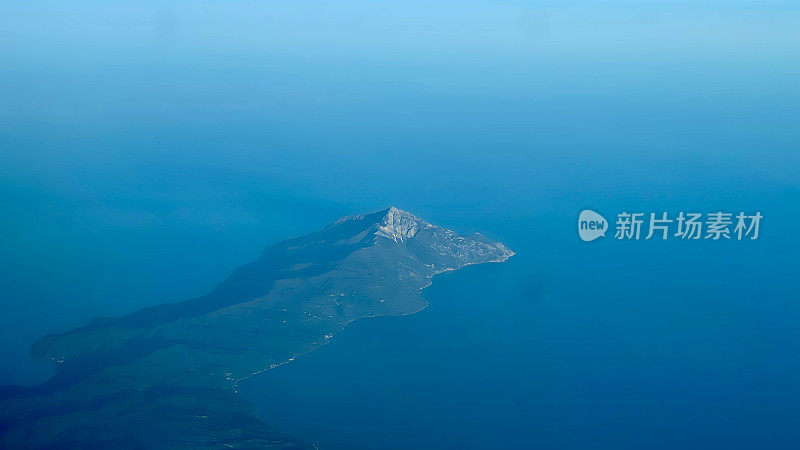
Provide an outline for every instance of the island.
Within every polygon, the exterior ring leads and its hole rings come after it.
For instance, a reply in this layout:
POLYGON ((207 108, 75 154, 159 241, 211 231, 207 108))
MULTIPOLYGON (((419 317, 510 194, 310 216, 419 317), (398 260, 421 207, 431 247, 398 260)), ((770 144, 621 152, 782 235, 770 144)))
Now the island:
POLYGON ((57 367, 53 378, 34 387, 8 386, 0 389, 0 448, 254 448, 307 449, 314 445, 295 440, 257 419, 255 406, 238 396, 239 381, 286 363, 323 345, 355 319, 413 314, 428 306, 421 292, 436 274, 474 264, 505 261, 515 254, 504 245, 477 234, 463 236, 423 220, 405 211, 392 207, 378 212, 345 217, 317 232, 276 243, 266 248, 259 259, 240 267, 206 296, 145 308, 124 317, 96 319, 68 333, 46 336, 31 347, 32 355, 51 361, 57 367))

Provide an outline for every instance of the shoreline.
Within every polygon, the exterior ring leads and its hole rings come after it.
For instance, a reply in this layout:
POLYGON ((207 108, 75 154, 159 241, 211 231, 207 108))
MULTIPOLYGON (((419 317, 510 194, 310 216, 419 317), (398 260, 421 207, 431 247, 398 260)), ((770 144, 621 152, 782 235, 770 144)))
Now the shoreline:
MULTIPOLYGON (((255 411, 254 415, 255 419, 264 424, 269 423, 261 419, 258 405, 246 398, 241 397, 239 393, 239 382, 249 379, 292 362, 297 358, 311 354, 332 342, 332 338, 342 332, 352 323, 365 319, 380 317, 402 317, 414 315, 426 309, 431 304, 423 295, 424 305, 415 311, 405 313, 389 315, 373 315, 358 317, 347 322, 340 330, 333 332, 325 342, 314 348, 305 352, 296 355, 278 364, 272 365, 234 381, 233 388, 235 395, 242 398, 255 406, 255 411)), ((419 293, 422 297, 424 290, 432 285, 435 277, 442 274, 457 271, 466 267, 494 263, 502 263, 507 261, 517 254, 509 249, 510 254, 506 258, 477 263, 467 263, 457 268, 449 268, 435 273, 429 277, 426 285, 419 289, 419 293)), ((308 444, 319 450, 317 443, 309 442, 308 444)), ((293 438, 301 440, 292 436, 293 438)))
MULTIPOLYGON (((284 361, 274 364, 235 380, 232 386, 234 393, 238 395, 239 382, 244 381, 258 375, 285 365, 300 357, 310 354, 331 343, 333 337, 345 330, 349 325, 359 320, 380 317, 403 317, 416 314, 427 308, 431 304, 423 295, 424 305, 415 311, 397 314, 377 314, 358 317, 347 322, 337 331, 332 332, 326 340, 318 346, 310 350, 295 355, 284 361)), ((509 249, 509 255, 503 259, 499 259, 482 262, 468 263, 456 268, 447 268, 435 273, 428 278, 428 282, 419 291, 421 297, 424 290, 432 285, 435 277, 442 274, 460 270, 470 266, 475 266, 484 264, 499 263, 506 262, 517 254, 509 249)))

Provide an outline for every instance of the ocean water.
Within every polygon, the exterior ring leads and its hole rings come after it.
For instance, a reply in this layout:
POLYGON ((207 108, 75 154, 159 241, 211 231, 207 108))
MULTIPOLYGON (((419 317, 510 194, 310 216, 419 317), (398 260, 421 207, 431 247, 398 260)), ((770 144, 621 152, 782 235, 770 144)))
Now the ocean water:
POLYGON ((50 368, 29 358, 28 346, 44 334, 69 330, 99 316, 119 315, 145 306, 201 295, 271 242, 313 231, 346 214, 375 211, 393 204, 458 232, 481 232, 508 245, 518 254, 507 263, 478 266, 440 276, 424 291, 431 307, 411 317, 366 319, 352 324, 323 348, 243 384, 241 394, 257 403, 265 422, 322 448, 798 448, 800 285, 797 280, 800 168, 799 135, 800 14, 793 2, 684 2, 434 3, 158 2, 7 2, 0 6, 0 298, 0 383, 33 384, 47 378, 50 368), (577 214, 587 207, 612 217, 620 211, 759 211, 765 216, 758 241, 579 241, 576 231, 577 214))

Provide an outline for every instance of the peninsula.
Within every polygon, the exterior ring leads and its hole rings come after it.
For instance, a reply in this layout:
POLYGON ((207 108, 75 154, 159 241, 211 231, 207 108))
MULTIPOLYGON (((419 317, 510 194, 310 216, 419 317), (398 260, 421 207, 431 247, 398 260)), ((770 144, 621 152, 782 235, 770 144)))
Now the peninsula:
POLYGON ((94 319, 87 325, 63 334, 46 336, 31 347, 34 355, 51 361, 58 368, 52 379, 35 387, 9 387, 0 389, 0 448, 314 448, 280 433, 257 420, 254 406, 237 396, 237 381, 282 364, 322 346, 349 323, 360 318, 412 314, 428 305, 421 292, 436 274, 474 264, 505 261, 515 254, 503 245, 478 234, 463 236, 393 207, 376 213, 345 217, 315 233, 282 241, 266 248, 259 259, 241 267, 207 295, 185 301, 146 308, 121 318, 94 319))

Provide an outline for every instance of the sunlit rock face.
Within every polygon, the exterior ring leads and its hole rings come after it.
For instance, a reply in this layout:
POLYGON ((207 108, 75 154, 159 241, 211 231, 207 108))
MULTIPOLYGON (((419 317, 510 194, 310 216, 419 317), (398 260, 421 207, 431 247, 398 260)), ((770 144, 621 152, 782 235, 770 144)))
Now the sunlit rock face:
POLYGON ((388 211, 383 220, 379 225, 375 235, 385 237, 391 239, 396 242, 403 242, 407 239, 412 238, 420 228, 431 228, 430 224, 420 219, 405 211, 392 207, 388 211))

